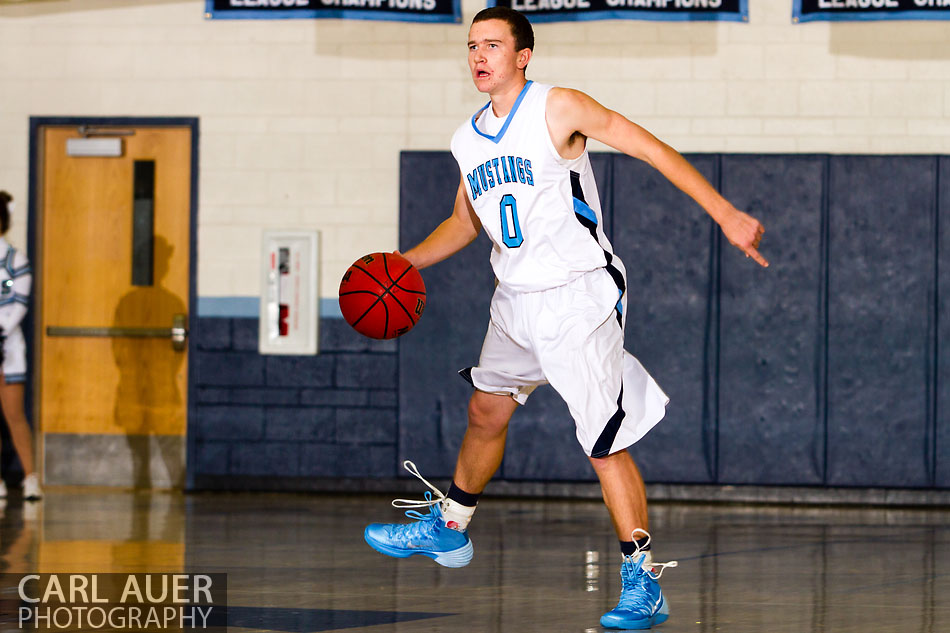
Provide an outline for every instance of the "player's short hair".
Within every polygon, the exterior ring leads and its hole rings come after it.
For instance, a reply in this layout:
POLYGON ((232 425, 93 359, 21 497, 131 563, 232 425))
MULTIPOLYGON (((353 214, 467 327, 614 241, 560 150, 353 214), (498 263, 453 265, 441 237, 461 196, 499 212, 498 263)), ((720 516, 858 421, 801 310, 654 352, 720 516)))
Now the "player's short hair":
POLYGON ((483 21, 495 19, 504 21, 508 24, 514 37, 516 51, 527 49, 533 50, 535 42, 533 29, 528 19, 521 13, 507 7, 496 6, 481 10, 474 16, 472 24, 483 21))
POLYGON ((9 230, 10 220, 9 203, 13 198, 8 192, 0 190, 0 235, 4 234, 9 230))

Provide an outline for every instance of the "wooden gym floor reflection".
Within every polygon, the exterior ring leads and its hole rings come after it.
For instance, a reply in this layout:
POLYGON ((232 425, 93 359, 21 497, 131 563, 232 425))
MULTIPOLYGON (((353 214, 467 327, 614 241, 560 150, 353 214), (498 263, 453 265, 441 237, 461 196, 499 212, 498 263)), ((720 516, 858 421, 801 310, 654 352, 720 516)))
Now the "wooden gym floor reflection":
MULTIPOLYGON (((46 572, 166 572, 227 573, 230 630, 302 633, 337 630, 405 633, 452 632, 500 633, 601 631, 599 615, 614 605, 619 594, 619 560, 606 511, 595 502, 483 499, 471 530, 477 555, 467 569, 444 569, 421 557, 397 561, 377 554, 362 542, 364 524, 376 520, 398 520, 402 513, 389 507, 389 497, 285 494, 181 494, 52 489, 40 504, 24 504, 14 496, 6 502, 0 522, 0 566, 5 573, 46 572)), ((670 620, 655 630, 668 632, 789 633, 940 633, 950 631, 950 513, 940 510, 725 506, 655 504, 651 514, 656 560, 678 559, 680 566, 666 571, 661 581, 673 611, 670 620)))

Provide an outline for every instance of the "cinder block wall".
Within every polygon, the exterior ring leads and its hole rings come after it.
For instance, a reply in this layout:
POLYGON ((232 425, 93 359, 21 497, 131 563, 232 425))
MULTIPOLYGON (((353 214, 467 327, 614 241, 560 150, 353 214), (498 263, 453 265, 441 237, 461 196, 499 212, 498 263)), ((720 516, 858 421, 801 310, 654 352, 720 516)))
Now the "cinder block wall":
POLYGON ((373 341, 357 334, 340 318, 322 322, 319 356, 262 356, 257 353, 257 320, 245 318, 201 318, 199 324, 197 357, 193 361, 198 394, 188 440, 192 449, 188 475, 197 486, 226 487, 229 480, 244 477, 239 485, 254 487, 253 477, 268 477, 262 487, 279 486, 279 478, 395 477, 397 433, 397 372, 395 341, 373 341))
MULTIPOLYGON (((463 25, 447 25, 328 20, 205 20, 203 0, 49 0, 0 5, 0 139, 0 184, 26 205, 28 116, 33 115, 184 115, 200 117, 199 296, 207 297, 257 296, 260 231, 266 227, 320 228, 323 237, 322 296, 333 297, 345 267, 363 253, 397 246, 398 154, 403 149, 446 149, 455 127, 485 101, 468 78, 465 45, 468 23, 484 0, 463 0, 463 25)), ((528 73, 532 79, 584 89, 684 152, 950 153, 950 22, 791 23, 791 0, 749 0, 750 23, 673 23, 614 21, 538 25, 536 54, 528 73)), ((13 240, 24 245, 26 226, 21 221, 13 227, 13 240)), ((451 200, 432 200, 448 211, 451 200)))

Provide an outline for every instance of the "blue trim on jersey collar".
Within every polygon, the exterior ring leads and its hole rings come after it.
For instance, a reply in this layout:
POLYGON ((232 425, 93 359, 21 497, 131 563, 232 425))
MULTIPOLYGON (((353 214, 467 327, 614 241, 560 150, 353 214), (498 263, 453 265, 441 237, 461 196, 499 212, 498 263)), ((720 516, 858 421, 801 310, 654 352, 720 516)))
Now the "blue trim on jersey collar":
POLYGON ((533 81, 528 80, 516 100, 511 110, 508 115, 504 124, 497 134, 493 136, 485 133, 478 129, 476 122, 479 115, 492 105, 490 101, 472 116, 471 121, 472 126, 475 132, 481 136, 488 139, 497 144, 501 141, 515 114, 533 81))

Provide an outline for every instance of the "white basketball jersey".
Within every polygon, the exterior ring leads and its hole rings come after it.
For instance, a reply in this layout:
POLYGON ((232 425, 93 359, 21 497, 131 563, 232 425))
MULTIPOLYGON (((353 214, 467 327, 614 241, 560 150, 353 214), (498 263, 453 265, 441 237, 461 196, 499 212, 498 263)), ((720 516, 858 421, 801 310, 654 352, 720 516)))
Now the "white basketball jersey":
POLYGON ((493 242, 491 263, 498 282, 517 291, 536 291, 562 286, 586 272, 606 267, 622 292, 624 288, 622 267, 603 231, 601 207, 587 151, 573 161, 560 157, 551 140, 545 119, 546 101, 552 87, 528 81, 503 122, 493 116, 490 102, 456 130, 450 148, 459 165, 466 190, 483 227, 493 242))

